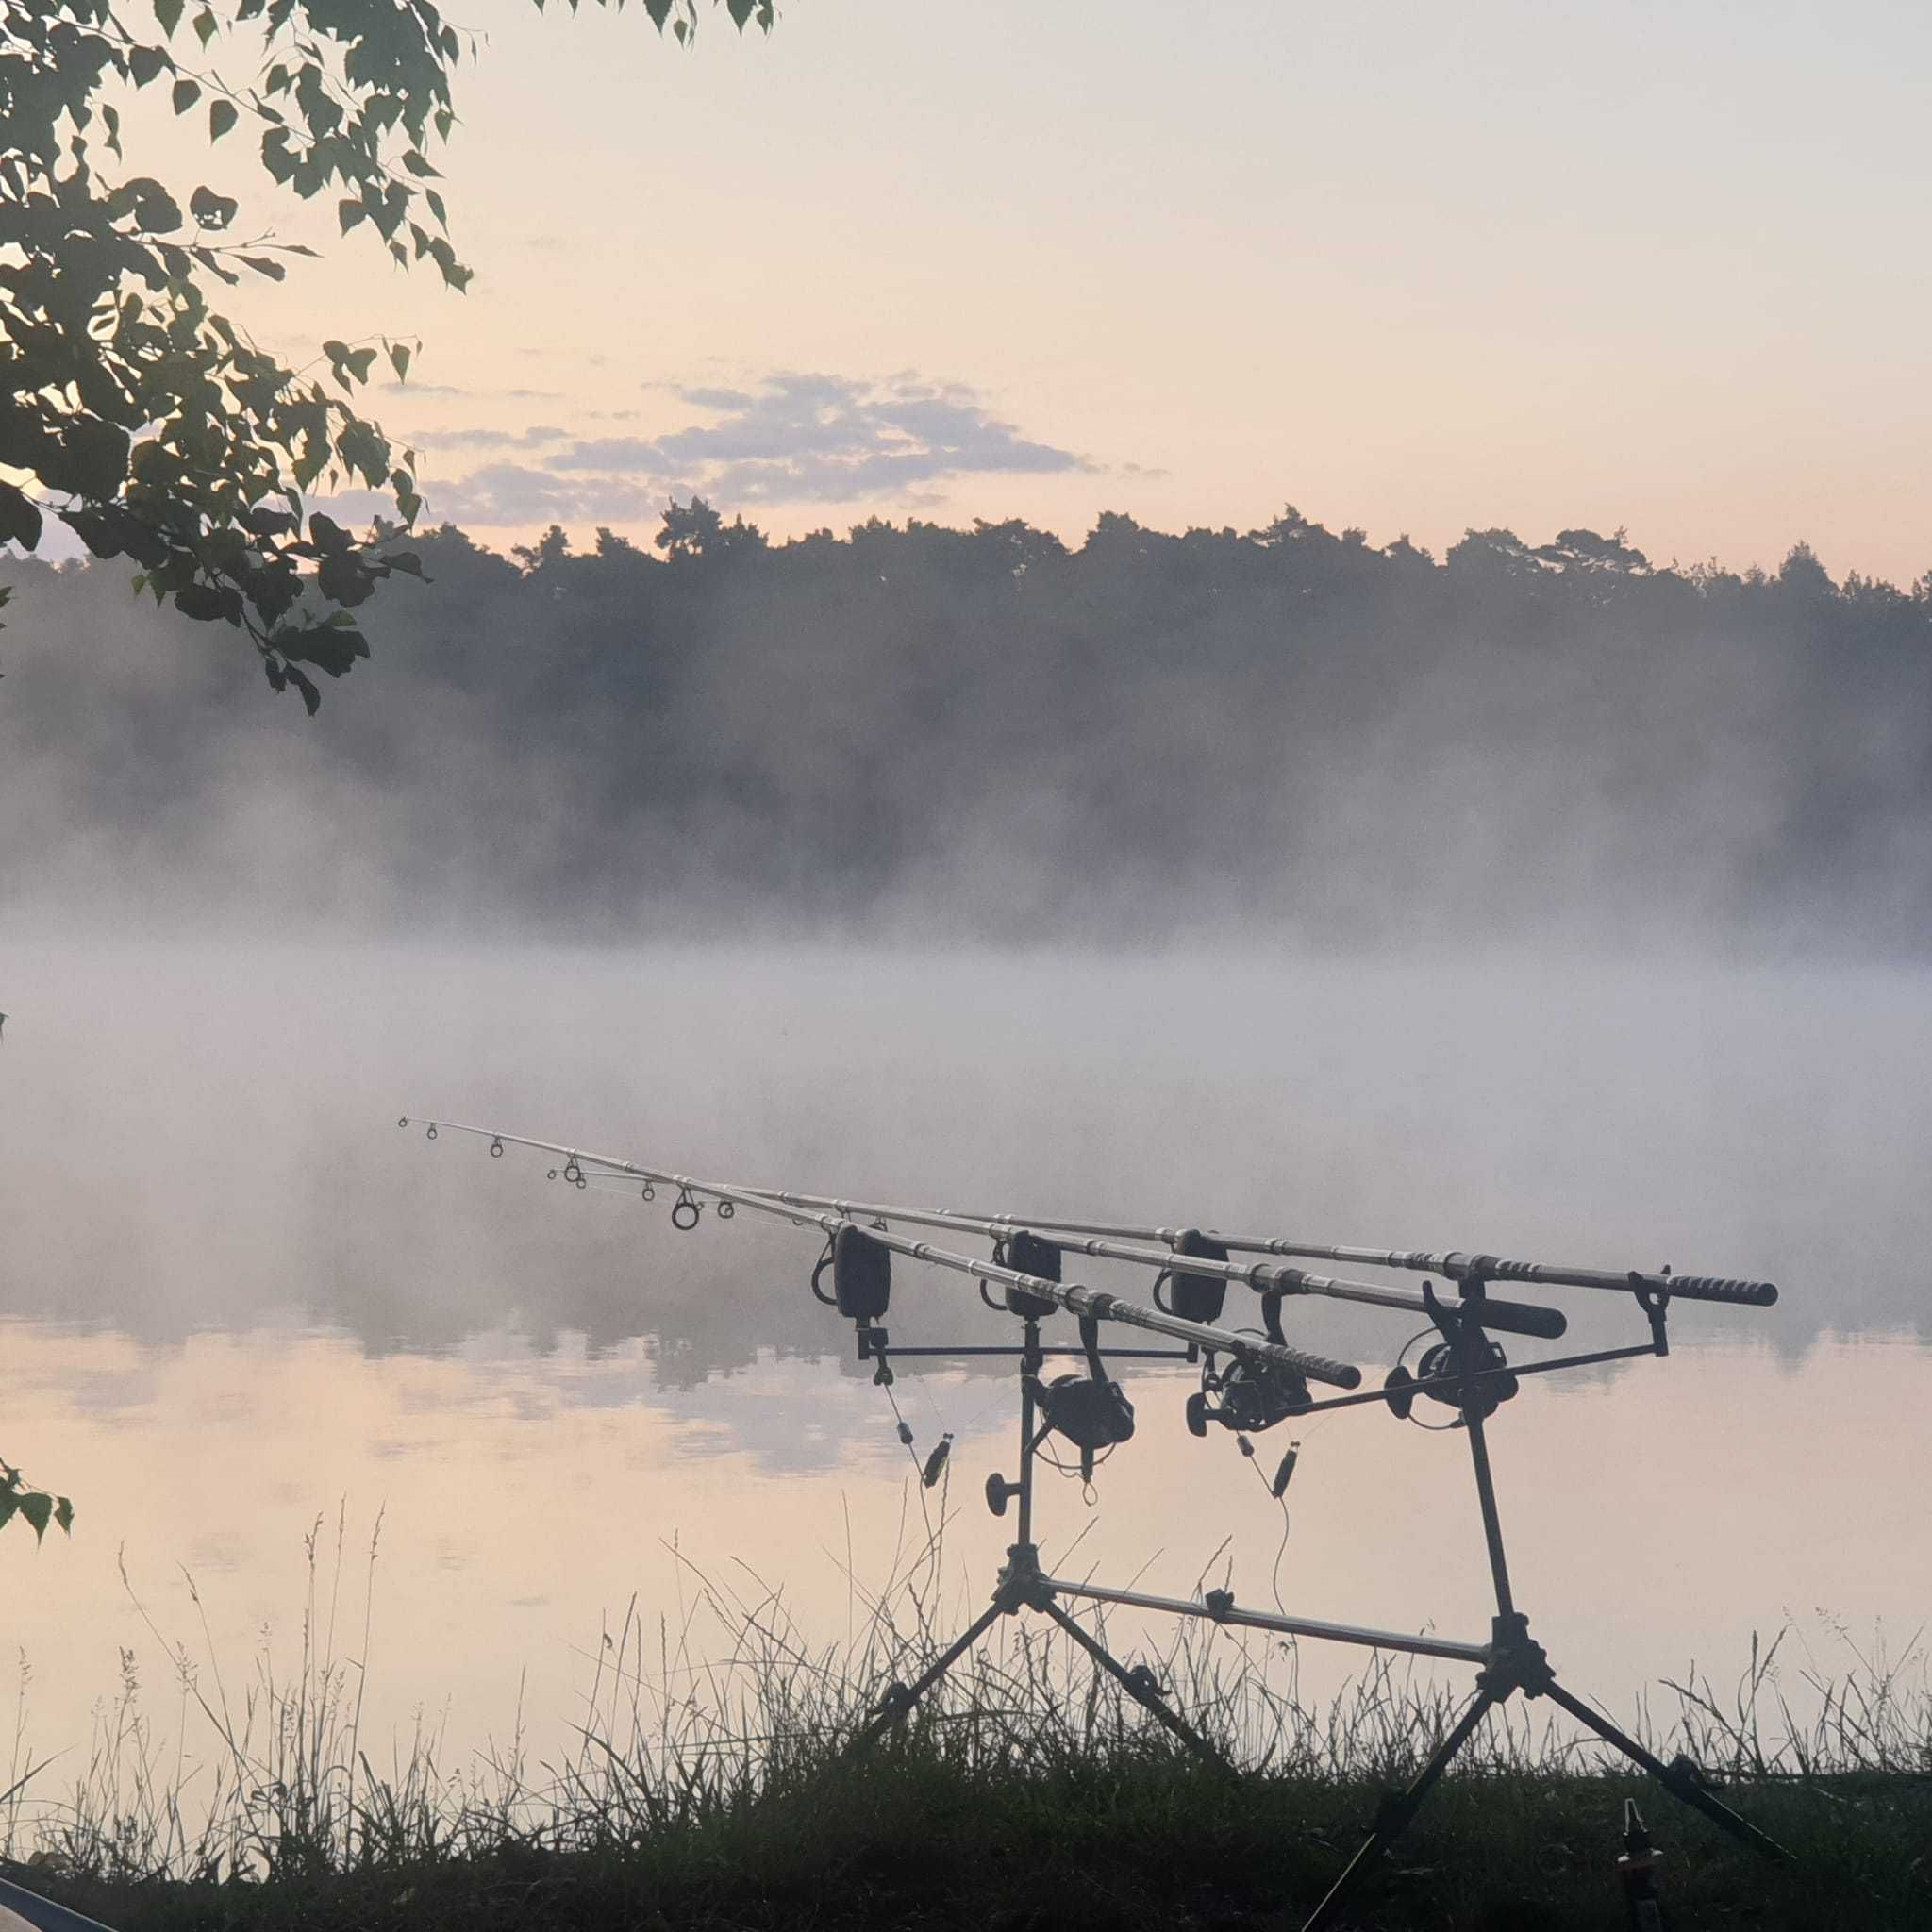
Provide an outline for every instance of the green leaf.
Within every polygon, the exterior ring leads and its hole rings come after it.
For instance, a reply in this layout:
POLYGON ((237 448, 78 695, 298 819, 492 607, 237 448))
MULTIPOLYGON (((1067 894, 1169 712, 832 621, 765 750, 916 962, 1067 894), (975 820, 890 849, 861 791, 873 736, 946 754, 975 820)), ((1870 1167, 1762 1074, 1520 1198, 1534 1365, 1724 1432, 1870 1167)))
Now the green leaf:
MULTIPOLYGON (((332 677, 346 675, 357 658, 369 657, 367 641, 358 630, 333 621, 291 627, 276 632, 272 641, 287 658, 314 665, 332 677)), ((347 559, 330 559, 341 569, 347 589, 353 585, 351 596, 342 601, 363 602, 375 586, 363 566, 347 559)))
POLYGON ((190 78, 183 77, 177 79, 172 91, 172 103, 175 113, 178 116, 186 112, 196 104, 201 95, 201 88, 197 82, 190 78))
POLYGON ((339 202, 339 218, 341 233, 345 235, 368 217, 368 209, 359 199, 345 198, 339 202))
POLYGON ((179 23, 183 10, 183 0, 153 0, 154 12, 162 28, 165 37, 171 38, 179 23))
POLYGON ((238 210, 240 205, 232 198, 216 194, 204 185, 196 188, 190 199, 190 211, 199 226, 205 229, 218 231, 228 226, 238 210))
POLYGON ((175 607, 183 615, 201 622, 225 620, 239 625, 242 609, 240 594, 231 588, 192 583, 177 591, 175 599, 175 607))
POLYGON ((40 541, 43 519, 39 507, 14 485, 0 481, 0 540, 18 542, 25 551, 32 552, 40 541))
POLYGON ((211 142, 218 141, 235 126, 239 119, 239 111, 233 103, 224 99, 218 99, 211 104, 209 113, 209 138, 211 142))
POLYGON ((147 86, 169 63, 168 56, 161 48, 150 45, 142 45, 134 48, 128 55, 128 69, 137 88, 147 86))
POLYGON ((41 1491, 27 1491, 21 1494, 19 1500, 20 1512, 35 1530, 37 1541, 42 1538, 53 1514, 54 1501, 52 1496, 41 1491))
POLYGON ((53 1520, 64 1533, 71 1534, 75 1512, 72 1500, 65 1496, 58 1496, 53 1520))
POLYGON ((283 264, 272 258, 245 255, 239 258, 245 267, 267 278, 278 282, 286 278, 286 270, 283 264))
POLYGON ((287 126, 275 126, 268 129, 263 136, 260 149, 262 163, 266 171, 277 184, 287 184, 292 176, 299 163, 296 157, 290 151, 291 134, 287 126))
POLYGON ((19 1493, 10 1488, 0 1489, 0 1527, 4 1527, 19 1507, 20 1502, 19 1493))
MULTIPOLYGON (((218 32, 218 25, 214 14, 205 6, 196 16, 192 24, 194 32, 204 49, 218 32)), ((733 0, 735 11, 737 0, 733 0)))
POLYGON ((412 352, 407 344, 396 342, 389 345, 388 354, 399 382, 407 381, 408 373, 412 352))

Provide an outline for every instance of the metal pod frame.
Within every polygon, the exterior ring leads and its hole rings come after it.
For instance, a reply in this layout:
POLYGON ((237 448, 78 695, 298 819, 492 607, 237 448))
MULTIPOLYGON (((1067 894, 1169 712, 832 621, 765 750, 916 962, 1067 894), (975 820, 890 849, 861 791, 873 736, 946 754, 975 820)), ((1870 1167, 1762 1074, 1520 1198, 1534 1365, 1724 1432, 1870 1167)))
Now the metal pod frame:
MULTIPOLYGON (((1514 1599, 1485 1427, 1525 1375, 1668 1353, 1668 1310, 1674 1298, 1766 1307, 1778 1297, 1771 1282, 1637 1271, 1620 1273, 1517 1261, 1470 1251, 1374 1249, 1171 1228, 915 1209, 708 1181, 493 1129, 441 1123, 450 1130, 562 1156, 566 1179, 676 1187, 680 1225, 694 1225, 701 1199, 814 1224, 827 1237, 812 1290, 855 1324, 860 1353, 889 1383, 891 1356, 1012 1355, 1019 1362, 1019 1475, 988 1478, 987 1502, 999 1516, 1017 1502, 1016 1534, 987 1609, 910 1685, 893 1685, 853 1740, 859 1751, 902 1719, 1000 1617, 1029 1611, 1045 1616, 1199 1758, 1226 1772, 1227 1762, 1174 1708, 1148 1668, 1124 1666, 1064 1607, 1064 1600, 1105 1604, 1474 1665, 1474 1695, 1407 1786, 1385 1793, 1365 1840, 1305 1924, 1304 1932, 1330 1926, 1354 1890, 1494 1707, 1513 1695, 1545 1697, 1724 1831, 1772 1858, 1783 1850, 1723 1802, 1687 1757, 1666 1764, 1560 1683, 1514 1599), (1040 1374, 1048 1353, 1085 1355, 1090 1384, 1104 1384, 1098 1332, 1110 1320, 1183 1342, 1181 1351, 1109 1350, 1118 1358, 1206 1359, 1219 1406, 1211 1420, 1265 1426, 1281 1417, 1371 1404, 1406 1416, 1420 1394, 1449 1408, 1468 1447, 1495 1608, 1487 1641, 1393 1631, 1248 1609, 1224 1590, 1189 1601, 1049 1574, 1041 1566, 1032 1526, 1036 1459, 1054 1423, 1054 1389, 1040 1374), (1024 1324, 1018 1347, 893 1348, 884 1329, 893 1254, 974 1276, 1024 1324), (1380 1389, 1361 1390, 1359 1370, 1287 1344, 1279 1317, 1286 1298, 1309 1293, 1424 1315, 1438 1339, 1412 1374, 1399 1364, 1380 1389), (1555 1340, 1566 1327, 1560 1311, 1491 1298, 1495 1280, 1630 1292, 1647 1322, 1648 1339, 1638 1344, 1509 1365, 1491 1331, 1555 1340), (1154 1307, 1062 1281, 1062 1255, 1077 1252, 1157 1270, 1154 1307), (1326 1276, 1234 1255, 1292 1257, 1438 1274, 1457 1284, 1456 1298, 1326 1276), (892 1221, 991 1239, 995 1258, 979 1260, 891 1232, 892 1221), (1215 1326, 1228 1287, 1239 1282, 1263 1295, 1264 1336, 1215 1326), (1062 1308, 1080 1318, 1080 1348, 1048 1350, 1040 1324, 1062 1308), (1349 1392, 1314 1400, 1307 1386, 1317 1381, 1349 1392)), ((1099 1394, 1081 1397, 1059 1420, 1076 1441, 1123 1441, 1132 1430, 1131 1406, 1108 1418, 1099 1394)), ((1208 1413, 1190 1407, 1190 1426, 1204 1434, 1208 1413)))

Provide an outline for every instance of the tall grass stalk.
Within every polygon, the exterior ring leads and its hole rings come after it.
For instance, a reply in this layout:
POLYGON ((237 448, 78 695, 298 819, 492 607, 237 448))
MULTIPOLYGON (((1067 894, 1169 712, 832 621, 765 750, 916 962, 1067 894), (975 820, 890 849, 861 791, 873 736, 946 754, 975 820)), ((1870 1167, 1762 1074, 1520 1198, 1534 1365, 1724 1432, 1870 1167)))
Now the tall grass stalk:
MULTIPOLYGON (((84 1763, 60 1791, 25 1742, 27 1671, 22 1659, 9 1771, 0 1790, 0 1856, 47 1873, 124 1885, 156 1880, 304 1879, 527 1850, 562 1854, 636 1849, 818 1800, 857 1728, 891 1682, 912 1680, 971 1609, 943 1574, 945 1510, 906 1520, 883 1580, 870 1587, 850 1571, 847 1634, 827 1642, 807 1635, 777 1587, 741 1562, 708 1571, 676 1547, 677 1609, 654 1616, 635 1600, 599 1632, 567 1746, 548 1760, 530 1761, 521 1690, 510 1736, 450 1759, 445 1724, 422 1719, 378 1752, 363 1737, 381 1519, 366 1545, 357 1655, 340 1648, 347 1515, 305 1536, 306 1583, 297 1651, 285 1661, 264 1630, 244 1675, 224 1664, 195 1580, 186 1579, 201 1637, 195 1646, 165 1636, 123 1571, 128 1593, 168 1658, 175 1695, 172 1738, 155 1728, 136 1653, 123 1650, 118 1685, 98 1709, 84 1763)), ((1645 1700, 1625 1719, 1660 1757, 1685 1751, 1717 1777, 1806 1784, 1822 1790, 1864 1779, 1932 1780, 1932 1686, 1921 1633, 1895 1653, 1851 1643, 1844 1672, 1787 1663, 1798 1643, 1789 1629, 1759 1644, 1730 1686, 1694 1673, 1663 1687, 1671 1702, 1660 1722, 1645 1700)), ((1326 1699, 1306 1695, 1297 1648, 1188 1620, 1175 1625, 1153 1665, 1178 1709, 1235 1763, 1276 1781, 1374 1787, 1404 1780, 1452 1724, 1468 1689, 1437 1681, 1411 1659, 1380 1655, 1326 1699)), ((952 1779, 1080 1778, 1174 1764, 1174 1742, 1049 1623, 1008 1618, 911 1714, 880 1754, 899 1769, 952 1779)), ((1495 1714, 1457 1765, 1454 1779, 1573 1779, 1628 1770, 1527 1702, 1513 1701, 1495 1714)))

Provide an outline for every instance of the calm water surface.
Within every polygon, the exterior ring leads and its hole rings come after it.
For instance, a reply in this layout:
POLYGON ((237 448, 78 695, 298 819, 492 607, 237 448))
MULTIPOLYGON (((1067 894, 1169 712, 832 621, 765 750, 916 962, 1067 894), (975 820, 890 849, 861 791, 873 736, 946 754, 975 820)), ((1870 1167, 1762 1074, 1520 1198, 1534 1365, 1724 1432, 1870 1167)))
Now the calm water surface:
MULTIPOLYGON (((525 1716, 540 1747, 575 1713, 608 1620, 681 1616, 706 1575, 778 1584, 807 1631, 830 1640, 924 1520, 890 1411, 805 1285, 817 1238, 748 1216, 679 1236, 657 1204, 547 1183, 544 1161, 395 1129, 399 1114, 468 1118, 722 1176, 1024 1211, 1048 1207, 1399 1245, 1467 1245, 1569 1262, 1774 1275, 1787 1291, 1773 1312, 1679 1310, 1671 1359, 1529 1383, 1491 1427, 1519 1596, 1559 1666, 1616 1707, 1693 1662, 1731 1675, 1757 1631, 1795 1624, 1794 1657, 1841 1668, 1847 1641, 1903 1644, 1932 1604, 1928 1312, 1931 987, 1908 972, 1224 958, 916 957, 791 948, 698 954, 0 944, 2 1453, 80 1503, 73 1542, 5 1539, 10 1637, 26 1661, 25 1726, 38 1751, 77 1747, 130 1650, 159 1722, 173 1722, 172 1640, 243 1672, 263 1628, 286 1650, 303 1614, 303 1532, 346 1512, 349 1555, 339 1616, 360 1628, 366 1550, 379 1511, 368 1682, 377 1725, 443 1715, 458 1750, 525 1716)), ((1290 1527, 1226 1435, 1196 1442, 1180 1423, 1190 1379, 1165 1369, 1132 1378, 1141 1426, 1092 1492, 1054 1480, 1042 1503, 1042 1548, 1104 1579, 1186 1596, 1204 1578, 1314 1616, 1483 1638, 1489 1610, 1463 1445, 1366 1410, 1304 1423, 1290 1527)), ((987 1472, 1012 1466, 1010 1387, 997 1373, 906 1374, 896 1391, 922 1450, 953 1432, 946 1590, 964 1619, 983 1599, 1008 1533, 977 1499, 987 1472)), ((900 1342, 997 1337, 964 1280, 901 1268, 891 1324, 900 1342)), ((1295 1339, 1380 1371, 1411 1334, 1403 1318, 1320 1304, 1292 1309, 1295 1339)), ((1639 1339, 1625 1303, 1576 1291, 1569 1349, 1639 1339)), ((1330 1685, 1360 1657, 1304 1647, 1304 1681, 1330 1685)), ((1145 1278, 1093 1266, 1087 1279, 1144 1293, 1145 1278)))

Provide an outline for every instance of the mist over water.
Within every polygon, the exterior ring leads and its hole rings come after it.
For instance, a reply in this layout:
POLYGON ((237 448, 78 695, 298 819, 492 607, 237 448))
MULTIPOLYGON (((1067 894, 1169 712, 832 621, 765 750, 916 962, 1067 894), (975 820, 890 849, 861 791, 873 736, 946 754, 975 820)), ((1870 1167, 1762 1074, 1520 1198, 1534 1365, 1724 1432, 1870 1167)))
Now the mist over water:
MULTIPOLYGON (((78 1738, 124 1645, 154 1647, 114 1572, 119 1556, 171 1641, 198 1629, 182 1564, 231 1655, 295 1615, 301 1531, 348 1502, 352 1548, 386 1508, 376 1588, 381 1722, 445 1699, 457 1740, 503 1734, 522 1696, 540 1735, 573 1707, 602 1618, 672 1611, 700 1566, 755 1565, 822 1637, 851 1617, 847 1579, 879 1580, 920 1494, 847 1330, 806 1291, 818 1236, 749 1212, 679 1235, 657 1202, 546 1181, 547 1158, 394 1125, 403 1113, 471 1120, 706 1174, 988 1209, 1113 1213, 1390 1244, 1473 1245, 1545 1259, 1774 1275, 1786 1292, 1772 1311, 1676 1309, 1672 1360, 1530 1382, 1492 1428, 1518 1566, 1552 1637, 1612 1699, 1695 1657, 1723 1666, 1790 1615, 1824 1654, 1840 1628, 1898 1627, 1932 1591, 1932 1541, 1904 1491, 1869 1476, 1923 1438, 1925 1089, 1897 1074, 1929 1044, 1922 979, 1902 970, 1657 968, 1463 955, 1340 963, 1280 950, 1207 956, 858 951, 775 941, 731 950, 8 941, 0 1159, 8 1454, 82 1499, 76 1540, 41 1552, 21 1625, 42 1742, 78 1738), (1603 1523, 1641 1515, 1654 1587, 1609 1605, 1596 1576, 1603 1523)), ((1392 1628, 1486 1629, 1482 1572, 1457 1438, 1427 1437, 1372 1409, 1307 1424, 1291 1537, 1227 1437, 1198 1443, 1180 1426, 1187 1371, 1132 1374, 1140 1427, 1087 1500, 1058 1483, 1042 1507, 1049 1553, 1183 1595, 1208 1571, 1252 1600, 1392 1628)), ((951 1605, 970 1616, 1010 1534, 976 1500, 985 1474, 1011 1463, 1009 1381, 982 1363, 915 1373, 897 1391, 922 1453, 953 1431, 951 1605)), ((900 1343, 1000 1337, 963 1277, 899 1264, 890 1324, 900 1343)), ((1288 1307, 1291 1338, 1380 1372, 1412 1333, 1408 1318, 1311 1300, 1288 1307)), ((1626 1302, 1576 1290, 1561 1296, 1578 1348, 1641 1339, 1626 1302)), ((1144 1295, 1145 1275, 1090 1263, 1081 1278, 1144 1295)), ((1314 1690, 1359 1661, 1328 1652, 1303 1665, 1314 1690)))
MULTIPOLYGON (((1342 962, 1280 952, 1141 958, 841 949, 774 941, 755 948, 575 951, 495 948, 16 944, 8 947, 7 1109, 0 1129, 14 1232, 1 1264, 8 1307, 34 1318, 111 1324, 155 1341, 269 1319, 342 1328, 370 1350, 449 1347, 486 1330, 581 1331, 593 1346, 650 1337, 670 1381, 747 1364, 762 1347, 838 1352, 843 1343, 798 1285, 814 1238, 750 1215, 675 1238, 659 1204, 545 1184, 541 1156, 493 1161, 454 1136, 430 1148, 392 1124, 401 1114, 472 1121, 719 1178, 994 1213, 1057 1212, 1394 1246, 1459 1246, 1591 1266, 1648 1266, 1778 1278, 1788 1292, 1774 1311, 1679 1310, 1681 1325, 1795 1353, 1819 1333, 1927 1333, 1921 1265, 1932 1221, 1921 1167, 1932 1094, 1898 1073, 1932 1053, 1924 978, 1905 969, 1623 967, 1583 958, 1441 954, 1342 962)), ((1321 1347, 1374 1347, 1384 1317, 1314 1301, 1291 1311, 1321 1347)), ((971 1328, 974 1298, 942 1277, 916 1291, 971 1328)), ((1622 1318, 1622 1302, 1575 1291, 1574 1319, 1622 1318)))
POLYGON ((1802 545, 1777 573, 1659 569, 1624 541, 1574 529, 1541 546, 1501 530, 1473 531, 1439 563, 1402 539, 1380 549, 1287 510, 1264 530, 1165 534, 1108 515, 1076 550, 1018 522, 961 531, 876 522, 774 547, 741 525, 690 532, 695 508, 666 516, 667 559, 608 535, 578 556, 558 530, 517 565, 446 527, 421 537, 428 582, 383 591, 363 614, 378 656, 328 691, 318 719, 265 698, 251 657, 226 631, 131 607, 122 568, 15 565, 0 758, 0 908, 176 930, 184 922, 498 941, 514 935, 634 944, 767 931, 902 943, 1208 950, 1220 941, 1357 953, 1441 944, 1736 958, 1922 958, 1932 929, 1932 575, 1908 591, 1853 576, 1839 585, 1802 545))

